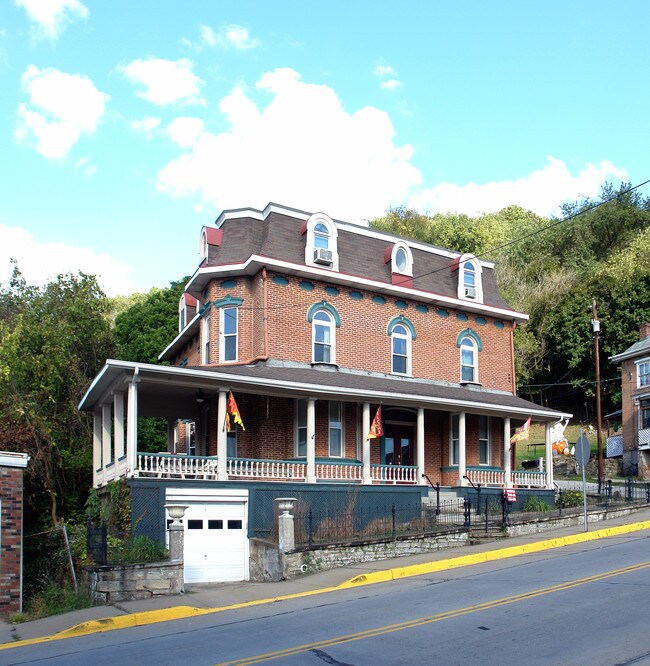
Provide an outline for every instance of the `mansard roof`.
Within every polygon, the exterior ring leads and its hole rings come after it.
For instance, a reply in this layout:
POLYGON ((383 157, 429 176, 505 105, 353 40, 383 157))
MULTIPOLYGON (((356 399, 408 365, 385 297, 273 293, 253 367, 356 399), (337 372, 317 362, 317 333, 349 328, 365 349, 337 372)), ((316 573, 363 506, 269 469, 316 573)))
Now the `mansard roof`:
POLYGON ((459 308, 480 311, 496 308, 499 315, 522 321, 528 319, 526 315, 512 310, 501 296, 497 288, 493 262, 481 260, 483 297, 482 303, 462 301, 457 298, 458 280, 457 265, 462 254, 419 241, 371 229, 365 226, 333 219, 337 229, 338 271, 317 268, 305 265, 305 246, 304 223, 313 214, 270 203, 264 210, 242 209, 224 211, 216 220, 216 225, 223 233, 221 245, 210 245, 208 255, 190 281, 186 289, 199 295, 211 277, 254 273, 263 265, 290 274, 306 276, 340 284, 356 283, 369 289, 395 291, 390 263, 384 262, 385 253, 398 241, 408 245, 413 257, 413 279, 407 288, 401 288, 405 295, 417 300, 419 294, 429 301, 453 306, 453 301, 457 301, 459 308))

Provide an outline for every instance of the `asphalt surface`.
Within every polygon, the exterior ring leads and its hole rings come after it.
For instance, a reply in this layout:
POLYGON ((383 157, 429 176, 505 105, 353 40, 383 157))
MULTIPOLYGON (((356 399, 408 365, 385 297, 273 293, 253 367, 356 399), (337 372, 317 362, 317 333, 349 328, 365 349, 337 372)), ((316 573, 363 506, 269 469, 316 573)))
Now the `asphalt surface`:
POLYGON ((274 583, 243 582, 188 585, 184 595, 155 597, 145 600, 125 602, 109 606, 100 606, 14 625, 0 620, 0 651, 25 641, 59 640, 66 637, 159 622, 213 612, 233 606, 268 603, 278 598, 324 594, 339 589, 359 586, 475 564, 573 544, 581 541, 608 537, 627 532, 650 529, 650 505, 599 523, 590 522, 588 531, 579 525, 459 548, 344 567, 274 583))

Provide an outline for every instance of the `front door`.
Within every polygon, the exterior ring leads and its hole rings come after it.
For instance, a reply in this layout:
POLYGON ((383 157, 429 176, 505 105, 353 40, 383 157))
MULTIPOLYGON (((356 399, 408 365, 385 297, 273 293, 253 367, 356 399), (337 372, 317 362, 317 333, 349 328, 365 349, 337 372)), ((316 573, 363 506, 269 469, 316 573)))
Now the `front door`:
POLYGON ((407 424, 396 424, 386 423, 384 430, 385 432, 383 444, 382 459, 382 464, 393 465, 413 465, 414 455, 413 448, 414 434, 414 426, 407 424))

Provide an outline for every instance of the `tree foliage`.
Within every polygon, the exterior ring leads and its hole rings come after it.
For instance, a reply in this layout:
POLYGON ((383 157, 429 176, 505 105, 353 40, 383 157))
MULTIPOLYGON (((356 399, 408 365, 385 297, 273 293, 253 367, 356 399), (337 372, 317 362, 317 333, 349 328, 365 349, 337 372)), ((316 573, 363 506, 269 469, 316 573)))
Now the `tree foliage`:
POLYGON ((28 285, 16 267, 8 285, 0 285, 0 449, 23 451, 31 456, 26 478, 32 492, 26 494, 33 505, 45 503, 52 523, 81 511, 85 496, 91 484, 92 462, 92 426, 88 416, 79 412, 77 406, 89 384, 113 349, 112 334, 106 317, 107 302, 94 277, 82 273, 61 275, 43 287, 28 285))

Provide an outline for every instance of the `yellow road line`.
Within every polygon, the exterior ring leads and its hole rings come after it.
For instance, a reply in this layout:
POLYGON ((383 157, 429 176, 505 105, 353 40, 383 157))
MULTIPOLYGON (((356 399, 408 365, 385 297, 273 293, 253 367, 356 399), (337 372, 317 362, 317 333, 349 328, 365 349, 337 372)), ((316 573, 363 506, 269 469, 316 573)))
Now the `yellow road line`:
POLYGON ((12 648, 138 626, 226 611, 317 595, 360 586, 378 583, 488 562, 580 543, 602 538, 621 535, 650 528, 650 521, 642 521, 590 532, 586 532, 472 554, 363 574, 348 580, 340 585, 233 604, 228 606, 204 609, 186 606, 175 606, 165 609, 135 613, 85 622, 53 635, 0 644, 0 651, 12 648))
POLYGON ((637 571, 650 567, 650 561, 626 567, 534 590, 527 592, 440 613, 431 616, 419 618, 337 637, 240 659, 224 662, 218 666, 245 666, 283 657, 291 656, 315 649, 321 649, 331 647, 345 643, 371 638, 390 633, 410 629, 476 612, 482 611, 562 591, 586 584, 637 571))

